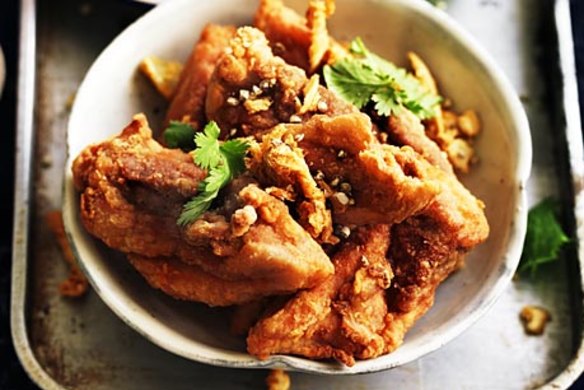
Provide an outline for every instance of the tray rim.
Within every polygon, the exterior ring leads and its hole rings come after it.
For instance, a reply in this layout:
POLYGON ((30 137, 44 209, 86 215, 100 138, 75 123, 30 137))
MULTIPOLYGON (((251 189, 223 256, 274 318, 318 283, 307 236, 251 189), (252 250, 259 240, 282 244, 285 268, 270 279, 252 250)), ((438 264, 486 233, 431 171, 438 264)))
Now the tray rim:
POLYGON ((65 389, 45 371, 36 358, 31 348, 26 321, 28 265, 28 248, 31 195, 31 185, 32 169, 31 158, 34 145, 34 111, 36 95, 36 0, 20 0, 20 18, 18 72, 17 83, 16 132, 15 191, 13 226, 11 296, 10 316, 11 334, 17 357, 30 378, 39 386, 45 389, 65 389))
MULTIPOLYGON (((36 91, 36 44, 37 0, 20 0, 20 17, 19 50, 17 88, 16 129, 15 193, 13 223, 11 300, 10 313, 11 335, 18 358, 28 376, 42 389, 66 389, 63 385, 56 382, 40 364, 31 347, 26 321, 28 269, 28 246, 31 197, 32 153, 34 147, 36 91)), ((581 204, 584 212, 584 146, 580 130, 581 120, 578 101, 577 84, 569 0, 554 0, 554 20, 558 39, 560 70, 562 78, 563 108, 566 121, 565 131, 568 142, 572 182, 575 205, 574 214, 578 217, 578 200, 581 204)), ((546 389, 568 388, 584 371, 584 326, 580 336, 580 343, 571 360, 561 373, 539 388, 546 389)), ((584 245, 578 245, 578 265, 581 272, 584 265, 584 245)), ((584 213, 582 213, 582 227, 576 226, 578 242, 584 239, 584 213)), ((584 276, 580 271, 580 289, 584 289, 584 276)), ((584 324, 584 315, 580 320, 584 324)))
MULTIPOLYGON (((575 230, 576 236, 579 277, 581 292, 584 287, 584 245, 581 245, 584 241, 584 140, 582 134, 582 125, 579 102, 577 76, 570 4, 570 0, 555 0, 554 13, 555 30, 557 37, 559 68, 561 79, 560 89, 562 100, 562 106, 565 123, 565 135, 567 144, 570 173, 573 195, 574 207, 572 211, 575 217, 575 230)), ((579 320, 582 325, 579 337, 579 344, 570 361, 561 373, 539 389, 551 389, 568 388, 584 373, 584 313, 579 320)), ((584 297, 580 305, 584 305, 584 297)))

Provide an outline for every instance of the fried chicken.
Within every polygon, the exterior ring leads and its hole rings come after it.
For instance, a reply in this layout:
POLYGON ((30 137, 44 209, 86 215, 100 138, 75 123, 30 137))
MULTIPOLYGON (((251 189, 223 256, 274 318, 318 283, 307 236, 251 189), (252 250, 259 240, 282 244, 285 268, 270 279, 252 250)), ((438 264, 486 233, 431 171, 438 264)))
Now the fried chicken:
POLYGON ((87 230, 112 248, 140 257, 177 259, 186 264, 198 267, 197 275, 209 274, 214 277, 242 284, 257 285, 257 293, 231 291, 223 296, 232 296, 235 301, 217 300, 215 295, 205 295, 205 286, 194 285, 193 289, 201 292, 191 294, 191 299, 214 305, 245 302, 250 295, 254 300, 265 295, 288 293, 314 286, 333 272, 332 264, 322 249, 299 224, 292 219, 285 204, 250 183, 224 197, 234 199, 229 207, 205 213, 202 217, 185 228, 180 228, 175 221, 185 201, 196 194, 198 185, 206 173, 195 165, 189 155, 179 150, 165 149, 155 141, 144 117, 140 114, 119 136, 84 150, 74 162, 73 171, 76 188, 81 192, 81 219, 87 230))
POLYGON ((219 57, 227 47, 229 40, 235 35, 235 27, 210 24, 204 28, 198 41, 193 48, 192 52, 182 72, 176 91, 168 109, 165 122, 167 126, 171 120, 187 122, 196 129, 201 129, 206 124, 205 109, 205 100, 207 93, 207 86, 219 57))
MULTIPOLYGON (((246 304, 262 297, 290 293, 286 286, 282 285, 281 281, 269 277, 253 279, 228 280, 204 271, 199 266, 186 264, 175 257, 158 257, 152 258, 129 253, 128 258, 130 262, 152 287, 160 290, 176 299, 201 302, 205 303, 211 306, 228 306, 238 304, 246 304)), ((244 328, 241 331, 244 335, 248 328, 244 328)))
POLYGON ((392 271, 385 256, 389 243, 389 228, 386 224, 359 229, 333 258, 336 273, 316 287, 299 293, 282 307, 275 309, 259 321, 250 331, 247 340, 248 352, 263 359, 274 353, 287 353, 320 359, 334 358, 348 365, 353 365, 355 358, 365 359, 375 357, 387 352, 385 341, 381 335, 386 326, 387 306, 385 300, 385 291, 389 287, 392 277, 392 271))
MULTIPOLYGON (((305 18, 284 6, 280 0, 261 0, 254 22, 258 28, 208 25, 203 31, 185 67, 165 120, 185 121, 199 131, 208 120, 216 121, 221 130, 220 139, 247 136, 246 171, 222 189, 210 208, 189 225, 179 226, 176 221, 186 202, 196 196, 208 172, 196 166, 190 153, 167 149, 154 140, 144 116, 139 114, 119 136, 85 149, 73 163, 74 184, 80 193, 81 220, 89 233, 127 255, 129 261, 151 286, 177 299, 202 302, 212 306, 236 305, 231 329, 237 334, 247 333, 247 352, 262 359, 281 352, 317 359, 334 359, 350 366, 358 359, 369 359, 395 350, 418 318, 432 306, 437 286, 463 264, 465 254, 486 239, 489 230, 482 204, 454 176, 452 163, 416 117, 408 112, 395 113, 387 119, 372 114, 374 120, 320 84, 319 67, 347 54, 346 50, 327 34, 326 20, 334 11, 333 0, 311 0, 305 18)), ((411 55, 416 75, 434 94, 438 91, 427 67, 411 55)), ((468 116, 461 125, 469 134, 478 132, 478 119, 468 116)))
POLYGON ((452 166, 448 160, 447 154, 441 150, 438 144, 427 136, 423 125, 419 119, 412 113, 404 109, 401 113, 393 114, 388 118, 386 130, 390 139, 394 144, 411 146, 414 150, 427 159, 429 162, 445 171, 453 174, 453 170, 452 166))
MULTIPOLYGON (((359 225, 380 223, 389 224, 398 223, 427 207, 438 193, 440 184, 433 179, 436 168, 408 147, 402 148, 380 144, 375 137, 368 116, 360 113, 333 116, 315 115, 303 124, 291 124, 281 125, 265 134, 259 147, 251 149, 252 158, 249 169, 262 184, 278 186, 284 189, 291 187, 294 193, 304 195, 303 199, 308 201, 315 220, 322 221, 327 219, 314 217, 319 210, 323 210, 325 193, 333 205, 334 219, 336 223, 359 225), (318 177, 320 189, 310 173, 318 177), (342 192, 343 185, 349 189, 342 192)), ((299 210, 301 221, 304 214, 299 210)))
POLYGON ((222 131, 221 136, 248 136, 267 130, 281 123, 301 122, 315 114, 317 105, 321 114, 336 115, 358 111, 354 106, 344 101, 317 83, 313 83, 315 90, 311 90, 309 80, 302 69, 288 64, 281 58, 274 55, 264 34, 255 28, 243 27, 237 30, 235 38, 230 41, 228 50, 219 60, 209 83, 206 104, 207 119, 216 121, 222 131), (315 97, 316 103, 311 111, 301 112, 303 101, 309 93, 315 97))
POLYGON ((428 208, 391 228, 391 246, 387 224, 361 228, 356 234, 357 239, 346 244, 333 258, 336 274, 315 288, 300 292, 282 307, 266 315, 250 330, 247 341, 248 351, 262 359, 276 353, 290 353, 317 359, 333 358, 349 366, 354 365, 354 358, 365 359, 393 351, 403 342, 404 335, 433 304, 435 291, 439 284, 462 264, 464 254, 473 247, 485 240, 488 234, 488 227, 481 202, 472 196, 455 177, 436 168, 433 172, 443 181, 441 192, 428 208), (389 245, 388 262, 385 256, 389 245), (363 258, 368 259, 360 264, 359 260, 363 258))
POLYGON ((282 0, 261 0, 254 19, 254 26, 263 31, 276 55, 283 58, 287 63, 301 68, 310 73, 316 71, 322 63, 331 62, 342 56, 346 55, 346 50, 337 42, 329 36, 326 26, 326 19, 334 13, 334 1, 310 0, 305 19, 293 10, 284 6, 282 0))
POLYGON ((388 305, 390 313, 389 325, 385 332, 384 336, 392 350, 401 345, 405 334, 418 318, 425 314, 433 304, 435 292, 440 283, 463 264, 465 254, 471 249, 485 240, 489 233, 489 227, 483 210, 484 206, 482 202, 474 197, 452 174, 437 170, 436 173, 440 178, 442 185, 441 191, 434 202, 423 212, 406 220, 392 228, 392 241, 389 256, 395 276, 388 292, 388 305))

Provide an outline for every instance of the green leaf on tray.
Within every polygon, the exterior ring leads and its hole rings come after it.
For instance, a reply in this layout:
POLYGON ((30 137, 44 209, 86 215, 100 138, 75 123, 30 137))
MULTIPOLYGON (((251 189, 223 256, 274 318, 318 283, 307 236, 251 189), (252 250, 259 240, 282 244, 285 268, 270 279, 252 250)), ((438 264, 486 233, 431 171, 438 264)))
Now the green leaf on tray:
POLYGON ((528 218, 527 232, 519 269, 519 273, 528 272, 533 276, 541 265, 547 263, 557 260, 561 248, 570 241, 568 237, 564 232, 557 218, 560 206, 559 202, 548 197, 536 205, 529 211, 528 218))

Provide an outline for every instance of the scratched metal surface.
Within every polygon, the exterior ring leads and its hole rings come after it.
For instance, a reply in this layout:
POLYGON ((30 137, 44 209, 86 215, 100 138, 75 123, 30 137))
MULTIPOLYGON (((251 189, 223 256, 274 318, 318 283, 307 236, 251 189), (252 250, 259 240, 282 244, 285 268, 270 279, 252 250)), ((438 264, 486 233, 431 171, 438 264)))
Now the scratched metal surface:
MULTIPOLYGON (((65 134, 68 117, 68 106, 85 72, 95 57, 115 35, 148 8, 128 2, 111 0, 60 1, 38 0, 37 40, 36 151, 30 156, 33 166, 33 197, 28 254, 22 261, 27 261, 29 289, 20 292, 27 300, 23 307, 27 328, 27 344, 17 341, 17 350, 29 349, 38 365, 28 365, 29 374, 44 388, 103 389, 163 389, 172 384, 173 389, 207 388, 212 389, 262 389, 266 372, 209 367, 184 360, 154 346, 125 325, 91 292, 80 300, 63 299, 58 294, 58 283, 66 277, 66 268, 59 251, 43 220, 46 212, 60 207, 62 173, 65 160, 65 134)), ((291 374, 294 389, 384 389, 389 387, 403 389, 509 389, 532 388, 545 384, 562 372, 574 358, 580 342, 579 314, 581 307, 575 296, 582 290, 577 278, 570 278, 569 263, 577 258, 568 256, 562 261, 548 267, 536 282, 521 280, 513 282, 488 314, 461 336, 440 350, 413 363, 382 373, 348 377, 326 377, 295 373, 291 374), (528 303, 543 306, 552 313, 553 320, 542 337, 525 336, 518 318, 519 310, 528 303)), ((533 174, 528 186, 531 204, 548 195, 569 199, 569 177, 562 173, 562 132, 557 127, 557 113, 553 112, 550 74, 557 59, 553 41, 553 1, 540 0, 450 0, 447 11, 484 44, 506 72, 524 102, 532 128, 534 151, 533 174)))

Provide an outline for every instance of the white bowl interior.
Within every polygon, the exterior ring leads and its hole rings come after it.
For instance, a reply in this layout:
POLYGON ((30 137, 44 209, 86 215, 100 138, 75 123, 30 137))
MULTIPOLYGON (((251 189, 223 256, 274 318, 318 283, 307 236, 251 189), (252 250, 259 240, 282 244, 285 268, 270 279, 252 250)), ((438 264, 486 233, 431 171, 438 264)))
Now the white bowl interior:
MULTIPOLYGON (((216 0, 212 2, 177 0, 159 6, 126 30, 102 54, 90 70, 78 93, 69 124, 68 144, 70 157, 66 170, 64 217, 67 230, 81 264, 99 295, 127 323, 155 343, 175 353, 197 361, 235 367, 285 366, 289 368, 320 373, 363 373, 393 367, 413 360, 437 348, 461 333, 489 307, 508 283, 518 262, 525 230, 526 206, 523 185, 528 177, 531 160, 531 145, 526 119, 514 92, 490 60, 457 26, 453 26, 446 16, 421 1, 405 0, 337 1, 337 11, 330 24, 333 35, 344 40, 360 35, 372 50, 399 64, 405 65, 405 53, 409 50, 415 51, 427 62, 437 78, 442 94, 452 99, 458 109, 474 108, 479 114, 484 130, 476 145, 480 163, 463 181, 485 204, 491 231, 489 239, 468 256, 466 267, 447 280, 439 289, 434 306, 408 334, 404 343, 397 351, 380 358, 359 362, 352 368, 342 367, 336 363, 312 361, 298 357, 278 356, 262 362, 246 354, 244 340, 229 335, 223 313, 198 304, 179 302, 151 288, 128 264, 122 256, 107 249, 85 232, 78 218, 78 197, 72 185, 70 166, 72 159, 88 144, 98 142, 119 132, 137 112, 145 112, 154 128, 159 124, 166 106, 135 69, 142 58, 149 55, 184 60, 205 24, 209 22, 240 24, 249 23, 257 4, 255 0, 216 0)), ((306 2, 297 0, 296 4, 301 10, 306 2)))

